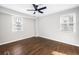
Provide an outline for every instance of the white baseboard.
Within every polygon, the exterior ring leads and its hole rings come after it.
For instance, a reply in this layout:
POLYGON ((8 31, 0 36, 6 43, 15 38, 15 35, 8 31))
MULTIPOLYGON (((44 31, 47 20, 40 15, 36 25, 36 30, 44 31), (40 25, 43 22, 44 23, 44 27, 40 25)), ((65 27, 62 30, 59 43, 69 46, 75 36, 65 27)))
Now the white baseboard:
POLYGON ((64 41, 56 40, 56 38, 49 37, 45 36, 41 36, 39 37, 47 38, 47 39, 56 41, 64 43, 75 46, 79 47, 79 45, 75 43, 74 44, 65 42, 64 41))
POLYGON ((10 41, 6 42, 0 43, 0 45, 2 45, 14 42, 25 39, 30 38, 35 36, 31 36, 31 37, 22 38, 10 41))
POLYGON ((2 43, 0 43, 0 45, 2 45, 14 42, 25 39, 33 37, 41 37, 52 40, 64 43, 72 45, 77 46, 79 47, 79 45, 77 44, 68 43, 63 41, 57 40, 54 38, 49 37, 45 36, 32 36, 30 37, 22 38, 10 41, 2 43))

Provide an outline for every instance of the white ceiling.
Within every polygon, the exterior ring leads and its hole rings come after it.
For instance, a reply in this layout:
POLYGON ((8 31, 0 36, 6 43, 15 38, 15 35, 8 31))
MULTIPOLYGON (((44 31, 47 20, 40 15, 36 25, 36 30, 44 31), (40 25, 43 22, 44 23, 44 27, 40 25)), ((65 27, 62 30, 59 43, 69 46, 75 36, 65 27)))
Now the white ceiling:
POLYGON ((27 9, 33 9, 33 8, 32 4, 3 4, 0 6, 6 7, 6 8, 14 10, 22 13, 31 15, 32 16, 37 16, 38 17, 47 15, 55 13, 61 11, 72 8, 79 6, 76 4, 40 4, 39 7, 46 6, 47 6, 47 9, 42 10, 45 12, 42 14, 38 13, 38 12, 35 14, 33 14, 33 11, 27 11, 27 9))

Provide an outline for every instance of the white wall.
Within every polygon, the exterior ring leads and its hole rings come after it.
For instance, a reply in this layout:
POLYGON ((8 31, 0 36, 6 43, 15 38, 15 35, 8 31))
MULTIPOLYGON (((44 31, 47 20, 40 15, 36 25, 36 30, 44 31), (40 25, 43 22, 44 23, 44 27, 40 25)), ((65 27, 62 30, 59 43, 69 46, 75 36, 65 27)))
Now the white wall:
POLYGON ((39 18, 36 18, 35 21, 35 36, 38 37, 39 35, 39 18))
MULTIPOLYGON (((6 13, 0 12, 0 44, 3 44, 15 41, 27 38, 34 36, 34 20, 31 18, 27 18, 27 16, 25 17, 23 17, 23 31, 19 32, 12 32, 12 15, 10 15, 6 13)), ((17 15, 19 15, 18 13, 17 15)))
POLYGON ((66 43, 79 46, 79 26, 78 28, 79 24, 79 7, 78 7, 71 9, 62 11, 54 14, 48 15, 50 16, 46 16, 44 17, 39 19, 39 36, 43 37, 54 40, 66 43), (77 21, 77 28, 75 29, 77 29, 75 33, 71 32, 64 32, 60 31, 60 16, 68 13, 76 13, 77 17, 76 15, 77 21))

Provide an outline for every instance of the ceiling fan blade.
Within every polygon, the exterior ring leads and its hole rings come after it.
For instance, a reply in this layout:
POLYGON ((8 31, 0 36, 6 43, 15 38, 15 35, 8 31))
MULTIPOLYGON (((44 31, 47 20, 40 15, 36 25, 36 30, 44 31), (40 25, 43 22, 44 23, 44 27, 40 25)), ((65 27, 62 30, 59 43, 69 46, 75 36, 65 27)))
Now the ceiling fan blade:
POLYGON ((35 10, 36 12, 37 10, 38 5, 32 4, 35 10))
POLYGON ((36 5, 34 4, 32 4, 35 9, 36 7, 36 5))
POLYGON ((39 8, 38 10, 42 10, 48 8, 46 7, 41 7, 43 8, 39 8))
POLYGON ((26 11, 34 11, 36 10, 29 9, 26 11))
POLYGON ((32 13, 35 14, 37 12, 32 13))
POLYGON ((38 10, 38 12, 43 13, 42 11, 38 10))

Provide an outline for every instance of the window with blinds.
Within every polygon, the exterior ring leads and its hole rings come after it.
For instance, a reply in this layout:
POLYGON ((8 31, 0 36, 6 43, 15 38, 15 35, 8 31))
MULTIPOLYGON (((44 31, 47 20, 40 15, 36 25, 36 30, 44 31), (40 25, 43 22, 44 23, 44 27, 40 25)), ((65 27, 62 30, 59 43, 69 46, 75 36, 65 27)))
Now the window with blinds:
POLYGON ((76 14, 74 13, 70 13, 72 14, 68 14, 60 16, 60 27, 61 31, 62 31, 75 32, 76 30, 76 14))

